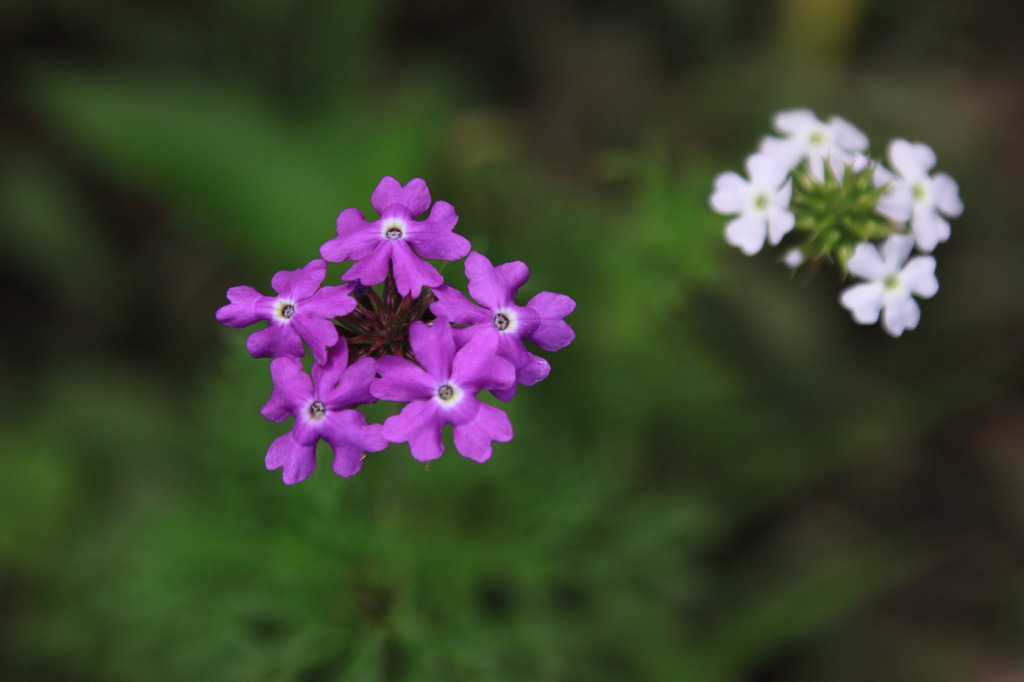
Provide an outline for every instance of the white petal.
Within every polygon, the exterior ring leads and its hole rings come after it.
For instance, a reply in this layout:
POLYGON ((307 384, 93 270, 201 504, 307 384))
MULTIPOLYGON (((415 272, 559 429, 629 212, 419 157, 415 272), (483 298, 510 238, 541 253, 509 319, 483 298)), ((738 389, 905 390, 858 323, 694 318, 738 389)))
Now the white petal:
POLYGON ((900 234, 894 234, 888 238, 882 247, 881 253, 887 269, 890 273, 894 274, 899 271, 909 256, 914 247, 915 241, 914 237, 910 235, 900 234))
POLYGON ((803 151, 799 143, 791 139, 782 139, 774 137, 763 137, 759 146, 759 152, 772 157, 776 159, 789 170, 794 169, 799 164, 803 157, 803 151))
POLYGON ((861 278, 869 280, 880 281, 897 271, 887 268, 876 247, 872 243, 865 242, 858 245, 847 263, 847 267, 851 273, 861 278))
POLYGON ((820 182, 824 182, 825 177, 824 174, 824 157, 819 153, 813 150, 807 157, 809 171, 812 176, 813 177, 820 182))
POLYGON ((898 223, 906 223, 911 217, 914 205, 913 195, 908 185, 903 180, 896 180, 890 185, 890 189, 881 196, 875 209, 880 215, 898 223))
POLYGON ((888 153, 890 161, 894 169, 905 179, 912 184, 917 181, 928 176, 930 169, 934 167, 936 160, 934 153, 929 146, 919 143, 911 143, 902 139, 896 139, 890 143, 888 153))
POLYGON ((753 255, 760 251, 764 244, 767 228, 765 219, 761 217, 747 216, 742 216, 729 222, 725 229, 725 240, 731 245, 738 247, 747 255, 753 255))
POLYGON ((860 324, 873 324, 877 321, 883 305, 884 287, 880 282, 870 282, 855 285, 844 290, 840 297, 840 304, 852 313, 854 320, 860 324))
POLYGON ((773 127, 779 132, 794 135, 807 128, 813 126, 820 125, 821 123, 810 109, 795 109, 776 113, 773 118, 773 127))
POLYGON ((769 242, 773 245, 777 245, 786 234, 791 231, 795 223, 795 217, 791 212, 781 209, 775 206, 770 206, 767 212, 769 242))
POLYGON ((904 297, 895 298, 886 302, 882 317, 882 324, 886 331, 894 337, 900 336, 904 330, 911 330, 917 328, 920 318, 920 308, 913 298, 908 294, 904 297))
POLYGON ((786 181, 789 171, 788 167, 778 159, 768 154, 758 153, 750 156, 746 161, 746 165, 752 186, 773 193, 777 192, 786 181))
POLYGON ((721 214, 737 214, 745 210, 750 189, 749 183, 738 174, 730 171, 717 176, 714 183, 714 191, 710 198, 711 208, 721 214))
POLYGON ((937 293, 939 286, 935 273, 936 261, 932 256, 916 256, 908 262, 899 275, 900 281, 915 295, 921 298, 930 298, 937 293))
POLYGON ((792 181, 787 181, 776 194, 772 201, 772 205, 782 208, 788 209, 789 207, 792 195, 792 181))
POLYGON ((929 253, 934 250, 938 243, 948 240, 950 233, 949 224, 937 214, 933 208, 918 205, 914 208, 911 228, 917 243, 918 250, 925 253, 929 253))
POLYGON ((948 217, 955 218, 961 215, 964 207, 959 195, 958 185, 954 179, 945 173, 938 173, 933 178, 933 183, 932 188, 934 196, 934 201, 940 212, 948 217))
POLYGON ((829 119, 829 124, 833 132, 833 144, 845 150, 852 151, 862 151, 867 149, 869 144, 867 136, 852 124, 837 116, 834 116, 829 119))

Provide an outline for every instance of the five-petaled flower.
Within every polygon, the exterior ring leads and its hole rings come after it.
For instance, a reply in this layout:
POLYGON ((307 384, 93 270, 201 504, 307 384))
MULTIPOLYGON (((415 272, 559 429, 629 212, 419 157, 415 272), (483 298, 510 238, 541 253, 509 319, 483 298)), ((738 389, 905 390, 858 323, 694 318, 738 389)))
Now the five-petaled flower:
POLYGON ((937 244, 948 240, 950 235, 950 225, 943 217, 955 218, 962 214, 963 206, 956 181, 946 173, 928 174, 936 163, 936 157, 930 146, 920 143, 912 143, 899 138, 890 144, 888 151, 889 160, 899 176, 893 182, 908 195, 912 202, 912 213, 910 227, 916 240, 918 251, 932 252, 937 244))
POLYGON ((416 177, 404 186, 393 177, 385 176, 371 195, 371 204, 380 216, 377 220, 367 222, 360 208, 347 208, 337 218, 337 236, 322 245, 320 251, 322 257, 331 262, 356 261, 341 278, 347 281, 358 280, 368 287, 383 282, 392 268, 399 294, 418 297, 423 287, 434 287, 443 284, 443 277, 425 258, 452 261, 465 257, 472 247, 467 239, 453 232, 458 219, 452 204, 442 201, 435 202, 428 217, 423 220, 413 220, 431 207, 431 197, 425 180, 416 177))
POLYGON ((274 359, 270 365, 273 388, 270 398, 260 412, 269 421, 282 422, 290 416, 296 418, 292 430, 274 440, 268 450, 265 462, 268 470, 282 468, 283 483, 293 484, 306 479, 314 471, 316 443, 323 438, 334 451, 333 469, 339 476, 348 477, 360 472, 365 453, 382 451, 389 444, 381 435, 381 424, 367 424, 364 414, 350 407, 375 401, 368 388, 375 377, 374 359, 365 356, 348 366, 347 344, 342 338, 331 350, 326 362, 314 364, 311 377, 303 371, 301 362, 293 358, 282 357, 274 359))
POLYGON ((339 341, 338 331, 330 319, 352 313, 358 303, 349 295, 353 285, 319 287, 326 274, 326 261, 315 259, 302 268, 292 271, 281 271, 274 275, 271 284, 278 296, 264 296, 251 286, 235 286, 226 291, 229 304, 217 309, 216 319, 227 326, 243 328, 262 320, 269 321, 267 328, 253 333, 248 337, 246 347, 255 358, 300 357, 304 355, 303 340, 309 346, 317 363, 326 362, 328 349, 339 341))
POLYGON ((739 247, 746 255, 753 255, 762 249, 766 239, 774 246, 794 227, 795 217, 788 209, 792 191, 792 186, 788 176, 789 169, 775 158, 762 154, 754 154, 745 161, 750 181, 733 172, 723 173, 716 177, 714 191, 710 199, 711 206, 718 213, 728 215, 739 214, 725 227, 725 237, 728 244, 739 247))
POLYGON ((452 324, 470 326, 453 328, 456 344, 461 347, 477 334, 495 337, 498 355, 510 361, 516 370, 516 382, 508 389, 492 389, 492 394, 506 402, 512 399, 519 384, 530 386, 546 378, 550 371, 550 364, 544 359, 529 352, 523 341, 530 341, 546 351, 556 351, 570 344, 576 335, 564 318, 575 309, 575 301, 567 295, 541 291, 524 306, 515 304, 516 291, 528 280, 529 270, 524 263, 517 261, 495 266, 482 254, 473 251, 466 259, 465 266, 469 292, 478 305, 468 300, 463 293, 447 285, 433 290, 437 300, 430 308, 434 314, 448 319, 452 324))
POLYGON ((906 261, 914 247, 914 237, 898 234, 887 238, 880 252, 873 244, 865 243, 858 246, 848 263, 850 273, 868 281, 854 285, 844 290, 840 297, 841 305, 850 311, 855 321, 861 324, 875 324, 881 313, 883 327, 891 336, 898 337, 905 331, 916 328, 920 319, 920 309, 913 297, 930 298, 938 291, 938 282, 934 274, 936 263, 933 257, 918 255, 906 261))
POLYGON ((455 448, 465 457, 482 463, 492 456, 492 441, 507 442, 514 436, 511 424, 506 412, 476 398, 482 390, 507 389, 514 383, 516 372, 512 364, 497 355, 497 337, 487 334, 476 334, 461 348, 457 350, 451 326, 445 318, 439 316, 430 326, 423 322, 415 322, 410 328, 410 344, 419 364, 394 356, 377 359, 377 370, 381 377, 370 385, 370 393, 377 399, 408 402, 399 414, 390 417, 384 422, 382 434, 390 443, 408 442, 413 458, 425 462, 439 458, 444 450, 440 434, 447 424, 452 424, 455 448))

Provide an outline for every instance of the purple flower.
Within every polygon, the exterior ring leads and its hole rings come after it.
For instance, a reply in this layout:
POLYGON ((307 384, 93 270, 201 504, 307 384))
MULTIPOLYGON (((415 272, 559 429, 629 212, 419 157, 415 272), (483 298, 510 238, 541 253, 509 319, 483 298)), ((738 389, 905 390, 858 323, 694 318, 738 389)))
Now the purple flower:
POLYGON ((576 302, 568 296, 549 292, 540 292, 524 306, 515 305, 515 293, 529 278, 529 270, 524 263, 517 261, 495 266, 482 254, 473 251, 466 260, 465 267, 470 294, 480 305, 472 303, 458 290, 444 285, 433 290, 438 300, 430 307, 433 314, 447 318, 454 324, 470 325, 453 331, 460 347, 476 336, 484 335, 493 338, 499 356, 509 360, 516 369, 516 382, 506 389, 491 390, 495 396, 506 402, 515 395, 517 384, 532 385, 546 378, 551 370, 546 360, 527 351, 524 341, 529 340, 548 352, 558 350, 572 343, 576 334, 563 319, 575 309, 576 302))
POLYGON ((457 352, 451 326, 445 318, 437 318, 431 326, 417 321, 410 327, 410 344, 419 365, 402 358, 388 356, 377 359, 377 370, 381 377, 370 386, 370 393, 378 399, 409 402, 399 414, 388 418, 383 425, 382 434, 390 443, 408 442, 412 456, 421 462, 439 458, 444 450, 440 435, 446 424, 452 424, 456 449, 466 457, 482 463, 491 457, 493 441, 508 442, 513 436, 512 423, 503 411, 476 398, 479 391, 507 388, 515 382, 515 369, 510 363, 496 355, 497 339, 492 335, 478 334, 457 352))
POLYGON ((303 340, 309 346, 317 362, 324 363, 327 358, 327 349, 338 342, 339 334, 330 318, 346 315, 355 309, 356 301, 349 295, 354 285, 320 287, 326 273, 327 262, 316 258, 301 269, 290 271, 279 271, 272 279, 271 285, 278 296, 264 296, 250 286, 231 287, 227 292, 229 303, 216 311, 216 320, 227 326, 243 328, 262 320, 269 321, 268 327, 250 335, 245 346, 255 358, 300 357, 304 355, 303 340))
POLYGON ((271 362, 271 373, 274 385, 270 398, 260 412, 268 420, 281 422, 290 416, 295 416, 294 428, 273 441, 266 455, 267 470, 283 468, 282 478, 285 484, 294 484, 306 479, 314 471, 316 443, 321 439, 326 440, 334 452, 333 469, 339 476, 348 477, 360 472, 365 452, 379 452, 389 444, 381 435, 381 424, 367 424, 364 414, 348 407, 375 401, 368 388, 375 378, 375 360, 365 357, 347 367, 348 355, 346 341, 342 339, 331 349, 326 364, 315 364, 312 369, 312 379, 304 372, 300 361, 293 358, 277 358, 271 362))
POLYGON ((373 222, 366 221, 361 210, 348 207, 337 218, 337 236, 324 243, 320 250, 321 256, 330 262, 357 261, 341 278, 347 281, 358 280, 370 286, 383 282, 391 265, 399 293, 418 297, 423 286, 434 287, 443 284, 443 276, 425 258, 453 261, 465 257, 470 249, 470 241, 452 231, 458 219, 453 207, 445 201, 436 202, 428 217, 420 222, 413 219, 430 209, 431 199, 425 180, 416 177, 403 187, 394 177, 385 176, 371 195, 371 204, 381 217, 373 222))

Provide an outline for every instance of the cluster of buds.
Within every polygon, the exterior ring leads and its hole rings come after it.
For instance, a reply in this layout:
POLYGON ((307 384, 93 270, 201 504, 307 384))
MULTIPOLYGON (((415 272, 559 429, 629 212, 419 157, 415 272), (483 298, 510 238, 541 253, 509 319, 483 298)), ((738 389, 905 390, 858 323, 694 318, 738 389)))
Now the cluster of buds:
POLYGON ((408 443, 413 458, 425 463, 443 455, 442 430, 451 423, 455 447, 462 456, 480 462, 490 459, 493 442, 509 442, 514 435, 507 413, 477 397, 485 390, 505 403, 513 398, 518 385, 532 385, 549 376, 550 363, 526 349, 527 340, 545 351, 559 350, 574 341, 575 334, 564 318, 576 308, 573 298, 543 291, 522 306, 515 304, 516 292, 530 277, 526 264, 517 261, 494 266, 483 254, 472 252, 469 240, 453 231, 458 218, 452 205, 441 200, 433 204, 425 181, 416 177, 404 186, 391 176, 382 178, 370 200, 380 217, 368 222, 359 208, 345 209, 337 218, 337 235, 320 246, 320 257, 297 270, 277 272, 270 283, 277 295, 267 296, 246 285, 227 290, 228 303, 216 312, 218 322, 239 329, 265 320, 269 324, 248 337, 246 347, 254 358, 269 358, 273 389, 260 414, 277 423, 294 416, 293 428, 273 441, 265 457, 268 470, 281 468, 283 481, 290 485, 306 479, 314 470, 316 444, 322 439, 334 450, 333 471, 344 478, 360 472, 366 453, 383 451, 389 443, 408 443), (470 298, 448 285, 430 260, 457 261, 464 258, 470 298), (357 407, 379 400, 405 402, 401 411, 379 424, 369 424, 357 407), (323 286, 328 262, 338 263, 352 261, 339 285, 323 286), (307 374, 302 362, 307 346, 314 362, 307 374))
POLYGON ((800 109, 776 113, 772 123, 779 136, 763 137, 758 151, 746 159, 747 179, 732 171, 716 177, 710 204, 717 213, 736 216, 725 226, 725 240, 748 255, 756 254, 768 243, 792 242, 782 260, 794 270, 806 264, 836 263, 844 274, 866 280, 843 290, 839 300, 859 324, 874 324, 881 318, 884 329, 894 337, 918 325, 921 310, 913 297, 930 298, 939 290, 932 251, 951 236, 947 218, 956 218, 964 211, 956 182, 944 173, 931 174, 937 159, 929 146, 896 138, 888 145, 887 156, 892 169, 866 155, 869 139, 852 124, 836 116, 823 123, 809 110, 800 109))

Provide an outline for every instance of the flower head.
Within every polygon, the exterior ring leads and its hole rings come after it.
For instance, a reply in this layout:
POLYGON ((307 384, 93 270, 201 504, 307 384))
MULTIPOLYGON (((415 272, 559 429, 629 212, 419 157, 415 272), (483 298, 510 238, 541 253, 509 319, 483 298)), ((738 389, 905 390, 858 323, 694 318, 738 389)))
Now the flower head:
POLYGON ((898 139, 889 144, 888 153, 890 163, 900 176, 894 180, 913 204, 910 225, 920 251, 932 252, 938 243, 948 241, 950 234, 950 226, 943 216, 953 218, 960 216, 963 211, 963 204, 959 196, 958 184, 946 173, 928 174, 936 163, 935 153, 928 145, 898 139))
POLYGON ((491 458, 493 441, 508 442, 513 436, 512 426, 505 412, 478 399, 477 394, 484 390, 509 388, 515 381, 515 368, 506 360, 497 355, 497 339, 494 335, 476 334, 462 348, 457 350, 451 327, 446 318, 438 317, 430 327, 424 322, 415 322, 410 329, 410 343, 418 363, 390 355, 377 360, 377 371, 381 377, 370 386, 370 393, 378 399, 408 402, 398 415, 391 416, 384 422, 382 434, 390 443, 408 442, 412 456, 421 462, 439 458, 444 450, 440 435, 447 424, 452 424, 456 449, 465 457, 481 462, 491 458))
POLYGON ((840 117, 834 116, 822 123, 809 109, 796 109, 777 113, 773 119, 773 127, 785 138, 765 137, 761 143, 760 151, 776 159, 790 170, 794 169, 803 161, 807 161, 810 173, 819 180, 824 180, 824 161, 835 156, 845 156, 868 149, 868 139, 860 130, 840 117))
POLYGON ((528 280, 529 270, 524 263, 517 261, 494 266, 483 254, 473 252, 467 257, 465 265, 469 291, 477 303, 472 302, 458 290, 445 285, 434 290, 437 301, 432 304, 431 311, 436 315, 447 318, 451 323, 470 326, 452 329, 457 344, 460 348, 476 335, 483 334, 494 337, 498 355, 510 361, 516 370, 516 382, 509 388, 491 390, 495 396, 506 402, 514 396, 518 384, 532 385, 546 378, 550 371, 550 365, 546 360, 529 352, 524 342, 529 340, 548 352, 558 350, 572 343, 576 334, 563 319, 575 309, 576 302, 566 295, 541 291, 524 306, 515 304, 516 291, 528 280))
POLYGON ((353 285, 319 287, 326 274, 327 263, 321 259, 315 259, 302 268, 292 271, 281 271, 274 275, 271 284, 278 296, 264 296, 250 286, 231 287, 227 292, 229 303, 216 311, 216 319, 224 325, 239 328, 246 327, 262 320, 268 321, 268 328, 252 333, 247 340, 246 347, 254 358, 300 357, 304 355, 303 340, 309 346, 317 362, 326 362, 328 349, 338 341, 338 331, 329 319, 347 314, 356 308, 356 301, 349 295, 353 285))
POLYGON ((304 372, 300 361, 292 358, 277 358, 271 362, 271 374, 274 386, 270 398, 261 410, 261 414, 270 421, 280 422, 291 416, 295 418, 293 429, 273 441, 266 455, 267 470, 283 468, 283 483, 293 484, 306 479, 315 468, 315 451, 317 442, 323 438, 334 451, 333 469, 339 476, 348 477, 359 472, 365 452, 377 452, 387 447, 387 442, 381 435, 381 424, 368 424, 362 413, 350 407, 375 401, 368 388, 375 377, 374 360, 366 356, 347 366, 348 355, 346 341, 342 339, 332 348, 325 364, 314 364, 311 377, 304 372))
POLYGON ((458 219, 452 204, 442 201, 435 202, 429 216, 422 220, 413 220, 431 208, 431 197, 425 181, 416 177, 404 186, 393 177, 385 176, 371 195, 371 204, 380 216, 377 220, 367 221, 359 208, 347 208, 337 218, 337 236, 324 243, 320 250, 322 257, 331 262, 356 261, 341 278, 347 281, 358 280, 369 286, 383 282, 392 267, 399 293, 418 297, 423 286, 434 287, 443 284, 443 277, 425 258, 451 261, 463 258, 470 251, 470 242, 452 231, 458 219))
POLYGON ((739 214, 725 227, 725 237, 728 244, 739 247, 746 255, 752 255, 760 251, 766 239, 774 246, 793 228, 795 220, 793 214, 788 210, 793 186, 788 179, 789 169, 773 157, 762 154, 754 154, 745 161, 750 181, 733 172, 726 172, 717 176, 713 193, 710 198, 711 207, 720 214, 739 214))
POLYGON ((898 337, 906 330, 916 328, 920 319, 920 309, 913 297, 930 298, 938 291, 938 283, 934 273, 936 264, 932 256, 917 256, 906 261, 914 247, 914 238, 908 235, 895 234, 887 239, 880 252, 873 244, 865 243, 857 247, 847 264, 850 273, 868 281, 847 288, 840 296, 841 305, 851 311, 854 320, 861 324, 875 324, 881 313, 883 327, 891 336, 898 337))

